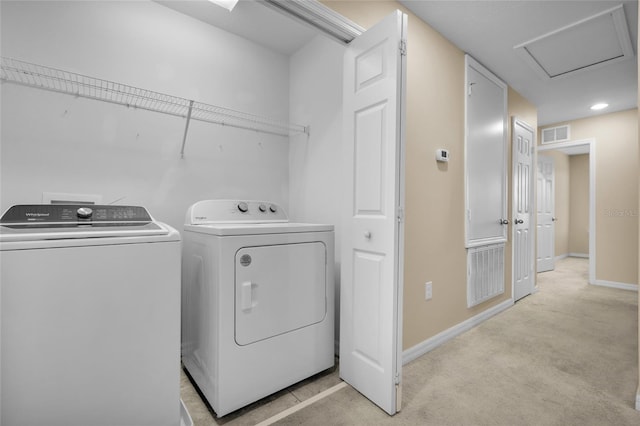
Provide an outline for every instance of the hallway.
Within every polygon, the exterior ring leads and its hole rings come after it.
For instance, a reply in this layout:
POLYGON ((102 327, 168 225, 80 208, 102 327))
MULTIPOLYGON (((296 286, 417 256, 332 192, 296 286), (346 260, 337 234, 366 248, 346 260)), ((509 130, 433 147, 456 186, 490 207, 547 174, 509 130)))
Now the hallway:
POLYGON ((538 275, 538 292, 521 300, 511 308, 405 366, 402 411, 393 417, 389 417, 351 388, 344 389, 277 423, 283 425, 490 425, 640 425, 640 412, 633 410, 637 383, 637 292, 587 285, 588 263, 587 259, 567 258, 557 262, 556 270, 538 275))

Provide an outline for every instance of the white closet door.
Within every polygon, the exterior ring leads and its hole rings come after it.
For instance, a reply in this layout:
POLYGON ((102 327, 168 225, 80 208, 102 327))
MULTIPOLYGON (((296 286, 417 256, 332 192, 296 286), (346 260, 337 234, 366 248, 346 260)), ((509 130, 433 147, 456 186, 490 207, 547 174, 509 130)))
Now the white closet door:
POLYGON ((555 267, 555 170, 553 157, 538 155, 537 191, 537 272, 552 271, 555 267))
POLYGON ((507 226, 502 223, 507 217, 507 187, 506 128, 507 124, 506 109, 506 85, 488 70, 467 55, 466 60, 466 150, 465 155, 466 171, 466 239, 467 247, 475 247, 504 242, 507 240, 507 226))
POLYGON ((388 413, 393 414, 400 410, 401 356, 402 296, 403 121, 405 68, 404 41, 406 30, 406 15, 396 11, 352 42, 345 55, 344 96, 345 126, 345 216, 342 252, 341 283, 340 377, 388 413))

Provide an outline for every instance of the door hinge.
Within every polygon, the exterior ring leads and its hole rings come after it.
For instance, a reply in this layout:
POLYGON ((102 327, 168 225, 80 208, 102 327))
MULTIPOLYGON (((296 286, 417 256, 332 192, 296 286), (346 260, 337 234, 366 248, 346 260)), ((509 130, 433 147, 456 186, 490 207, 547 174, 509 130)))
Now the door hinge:
POLYGON ((396 412, 400 412, 401 411, 402 401, 402 387, 400 375, 396 372, 395 377, 396 400, 396 412))
POLYGON ((397 219, 400 223, 404 222, 404 212, 403 208, 398 208, 397 215, 397 219))
POLYGON ((407 54, 407 45, 406 40, 400 40, 399 51, 400 49, 401 56, 406 56, 407 54))

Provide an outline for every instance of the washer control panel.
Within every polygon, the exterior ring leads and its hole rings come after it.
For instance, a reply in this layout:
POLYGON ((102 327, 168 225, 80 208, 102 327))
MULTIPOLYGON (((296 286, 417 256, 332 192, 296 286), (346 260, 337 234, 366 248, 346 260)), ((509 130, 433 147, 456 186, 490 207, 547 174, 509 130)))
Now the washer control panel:
POLYGON ((185 224, 222 223, 234 223, 241 222, 250 223, 273 222, 288 222, 288 217, 282 208, 273 202, 261 201, 227 200, 203 200, 192 205, 187 212, 185 220, 185 224))
POLYGON ((7 210, 0 220, 2 225, 16 225, 20 224, 53 227, 81 225, 103 226, 133 224, 145 224, 153 221, 147 210, 139 206, 122 206, 108 205, 34 204, 32 205, 16 205, 7 210))

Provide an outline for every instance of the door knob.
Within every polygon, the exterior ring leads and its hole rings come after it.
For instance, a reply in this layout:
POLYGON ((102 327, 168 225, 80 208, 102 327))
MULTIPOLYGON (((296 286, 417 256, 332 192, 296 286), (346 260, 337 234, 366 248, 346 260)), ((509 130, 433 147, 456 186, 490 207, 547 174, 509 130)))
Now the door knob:
POLYGON ((524 222, 524 220, 520 219, 516 219, 515 222, 515 224, 523 224, 524 222))
POLYGON ((364 237, 367 239, 371 239, 372 235, 370 231, 367 231, 364 233, 364 237))
POLYGON ((508 225, 509 223, 508 219, 500 219, 499 222, 499 224, 504 225, 508 225))
POLYGON ((552 221, 554 222, 558 220, 557 219, 556 217, 552 217, 552 221))

